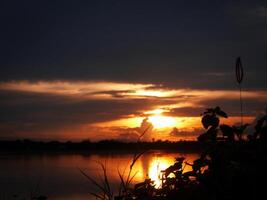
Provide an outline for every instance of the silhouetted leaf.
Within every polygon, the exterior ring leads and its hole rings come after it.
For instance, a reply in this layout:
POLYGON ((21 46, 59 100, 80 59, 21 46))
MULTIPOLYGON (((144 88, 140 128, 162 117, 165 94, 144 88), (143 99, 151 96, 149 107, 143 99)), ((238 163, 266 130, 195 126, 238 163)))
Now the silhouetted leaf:
POLYGON ((215 127, 217 127, 219 124, 219 118, 215 117, 217 116, 211 115, 206 115, 202 117, 202 121, 201 121, 205 129, 209 128, 210 126, 215 127))
POLYGON ((228 118, 227 114, 223 111, 221 110, 219 106, 218 105, 215 109, 215 113, 220 116, 226 118, 228 118))
POLYGON ((223 136, 225 136, 230 140, 234 140, 234 131, 232 127, 224 124, 219 126, 221 127, 220 128, 223 134, 223 136))
POLYGON ((185 157, 181 157, 183 156, 175 158, 176 161, 179 162, 183 162, 185 159, 185 157))
POLYGON ((203 127, 204 125, 205 130, 206 129, 210 126, 210 122, 211 116, 209 115, 205 115, 207 116, 202 117, 202 122, 201 120, 203 127))
POLYGON ((185 172, 183 175, 187 177, 194 176, 195 178, 196 174, 194 171, 187 171, 189 172, 185 172))
POLYGON ((197 137, 197 139, 199 142, 203 142, 207 141, 208 137, 206 133, 204 133, 200 135, 197 137))
POLYGON ((242 138, 243 133, 244 135, 244 131, 249 124, 245 124, 241 126, 234 126, 232 127, 234 132, 237 136, 239 139, 240 141, 242 138))
POLYGON ((210 127, 207 131, 207 132, 202 134, 197 138, 199 142, 209 142, 216 141, 217 133, 218 130, 216 128, 212 127, 210 127))
POLYGON ((203 115, 210 114, 214 114, 215 112, 216 111, 212 108, 207 108, 205 112, 204 111, 203 115))
POLYGON ((255 133, 253 135, 254 140, 255 139, 259 136, 257 135, 261 135, 262 130, 264 122, 267 122, 267 115, 265 115, 258 120, 256 125, 255 126, 255 133))

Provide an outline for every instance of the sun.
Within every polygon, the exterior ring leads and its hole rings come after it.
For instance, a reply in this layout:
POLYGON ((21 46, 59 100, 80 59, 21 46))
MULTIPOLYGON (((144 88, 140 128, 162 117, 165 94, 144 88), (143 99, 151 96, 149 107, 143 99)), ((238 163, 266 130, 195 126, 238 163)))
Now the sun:
POLYGON ((152 123, 155 128, 164 128, 171 127, 175 126, 176 122, 175 118, 167 116, 155 115, 148 117, 149 119, 148 121, 152 123))

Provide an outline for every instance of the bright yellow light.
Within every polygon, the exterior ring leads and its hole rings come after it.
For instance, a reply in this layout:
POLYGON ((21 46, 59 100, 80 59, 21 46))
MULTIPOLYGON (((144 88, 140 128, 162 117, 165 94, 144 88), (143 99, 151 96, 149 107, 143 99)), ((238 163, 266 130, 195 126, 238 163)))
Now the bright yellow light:
POLYGON ((155 116, 151 116, 149 117, 149 121, 152 123, 155 128, 161 128, 172 127, 176 125, 176 121, 175 118, 166 116, 156 115, 155 116))
POLYGON ((140 96, 155 97, 161 97, 165 96, 163 92, 159 91, 147 90, 138 90, 132 95, 140 96))
POLYGON ((144 112, 144 114, 150 114, 159 115, 163 113, 165 111, 162 109, 154 109, 156 110, 152 110, 144 112))
POLYGON ((172 163, 173 165, 173 159, 162 158, 158 157, 159 158, 154 158, 150 164, 149 168, 149 172, 148 173, 149 177, 153 182, 154 180, 155 187, 158 188, 161 186, 162 180, 161 182, 162 175, 161 171, 167 169, 172 163))
POLYGON ((175 95, 175 91, 171 90, 165 90, 159 89, 155 90, 151 90, 144 88, 145 89, 140 88, 142 89, 137 89, 133 92, 131 93, 127 93, 128 96, 150 97, 170 97, 174 95, 175 95))

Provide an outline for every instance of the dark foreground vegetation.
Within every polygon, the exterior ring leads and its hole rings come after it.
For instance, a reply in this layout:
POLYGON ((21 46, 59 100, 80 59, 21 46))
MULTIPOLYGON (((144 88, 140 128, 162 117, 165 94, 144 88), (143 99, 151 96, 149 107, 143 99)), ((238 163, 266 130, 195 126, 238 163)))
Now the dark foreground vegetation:
POLYGON ((187 163, 184 157, 178 157, 173 165, 162 171, 160 175, 162 183, 160 187, 156 188, 153 181, 149 178, 140 183, 131 186, 131 182, 136 174, 131 174, 133 166, 142 153, 136 153, 133 158, 129 173, 125 176, 119 172, 121 183, 119 190, 119 194, 115 195, 110 189, 108 178, 106 172, 105 166, 101 164, 103 171, 103 179, 100 185, 81 170, 81 172, 88 180, 92 182, 99 188, 100 192, 94 195, 97 199, 120 200, 172 200, 176 199, 191 200, 226 200, 249 199, 266 199, 267 157, 266 155, 267 151, 267 115, 263 116, 256 125, 254 134, 244 138, 246 124, 238 126, 229 126, 224 124, 220 125, 220 117, 227 117, 227 114, 218 107, 212 109, 208 109, 203 113, 202 122, 203 126, 207 131, 198 137, 199 143, 205 146, 200 157, 191 163, 187 163), (184 165, 191 165, 191 171, 184 172, 184 165))

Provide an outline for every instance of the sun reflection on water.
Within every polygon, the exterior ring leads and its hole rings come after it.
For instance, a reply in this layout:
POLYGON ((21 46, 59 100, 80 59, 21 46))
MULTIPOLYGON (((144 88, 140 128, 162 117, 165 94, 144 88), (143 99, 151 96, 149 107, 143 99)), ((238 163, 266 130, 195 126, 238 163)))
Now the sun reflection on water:
MULTIPOLYGON (((149 178, 153 181, 156 188, 160 188, 162 184, 162 171, 166 169, 175 163, 175 158, 183 156, 188 163, 192 163, 199 155, 196 153, 172 153, 160 151, 152 151, 143 154, 136 162, 133 166, 130 176, 131 178, 134 174, 134 177, 131 182, 131 187, 135 184, 143 182, 145 179, 149 178)), ((114 155, 93 155, 84 159, 80 159, 75 162, 68 162, 68 165, 71 165, 79 163, 79 166, 85 170, 92 178, 99 181, 103 175, 103 172, 99 163, 103 163, 106 165, 108 178, 111 182, 114 189, 117 189, 117 187, 121 182, 118 173, 119 171, 123 176, 126 181, 128 175, 130 166, 132 162, 133 154, 124 154, 118 155, 114 155)), ((184 166, 184 172, 192 170, 192 168, 188 165, 184 166)), ((170 174, 169 177, 173 177, 173 174, 170 174)))
MULTIPOLYGON (((160 156, 162 155, 157 156, 153 156, 149 163, 148 173, 148 177, 154 182, 156 188, 160 188, 162 184, 162 179, 161 181, 162 175, 162 171, 174 164, 176 156, 177 157, 179 156, 175 155, 171 154, 172 155, 166 155, 160 156)), ((194 159, 196 159, 197 156, 193 154, 185 156, 187 162, 192 163, 194 159)), ((183 171, 185 172, 190 171, 192 170, 191 166, 187 165, 184 165, 183 167, 183 171)), ((173 173, 168 176, 170 177, 174 177, 173 173)))
POLYGON ((151 162, 149 168, 149 170, 148 175, 151 180, 154 181, 155 187, 158 188, 161 186, 162 169, 163 170, 164 170, 169 167, 169 166, 173 164, 173 159, 167 158, 155 157, 151 162))

